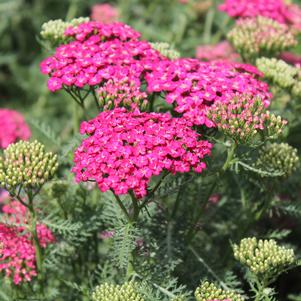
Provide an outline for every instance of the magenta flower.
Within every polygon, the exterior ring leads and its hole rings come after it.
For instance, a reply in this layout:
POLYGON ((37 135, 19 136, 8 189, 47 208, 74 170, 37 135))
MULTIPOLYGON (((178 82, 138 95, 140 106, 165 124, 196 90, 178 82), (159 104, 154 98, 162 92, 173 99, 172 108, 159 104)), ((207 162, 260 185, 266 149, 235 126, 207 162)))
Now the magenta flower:
POLYGON ((98 87, 110 80, 115 83, 127 83, 126 85, 135 85, 137 93, 139 93, 142 78, 145 72, 151 70, 158 60, 162 60, 164 57, 147 42, 143 41, 139 41, 140 34, 128 26, 122 23, 106 24, 95 22, 83 23, 76 27, 71 27, 67 29, 65 34, 76 39, 65 45, 59 46, 53 56, 45 59, 40 66, 41 72, 50 76, 48 83, 48 88, 53 92, 65 88, 71 87, 81 89, 85 86, 98 87))
POLYGON ((200 62, 194 59, 180 59, 173 61, 169 61, 165 60, 158 63, 155 67, 152 72, 146 74, 146 79, 148 84, 147 88, 148 92, 165 92, 166 101, 171 104, 175 104, 174 110, 182 115, 196 125, 205 125, 212 128, 215 125, 206 117, 206 112, 211 105, 216 102, 227 102, 236 95, 241 95, 245 93, 254 96, 259 96, 263 100, 265 105, 268 106, 271 98, 271 93, 269 93, 267 84, 258 80, 262 75, 256 67, 249 65, 223 61, 209 63, 205 62, 200 62))
MULTIPOLYGON (((219 8, 224 11, 230 16, 234 18, 250 18, 261 16, 272 19, 279 22, 279 23, 292 24, 296 23, 297 16, 301 15, 296 13, 299 8, 294 5, 287 4, 282 0, 225 0, 223 4, 219 8)), ((298 20, 300 25, 300 18, 299 20, 298 20)))
POLYGON ((166 170, 174 174, 178 172, 188 172, 192 169, 199 173, 206 168, 203 158, 210 154, 212 146, 209 142, 200 140, 200 135, 191 129, 192 123, 182 118, 173 118, 168 114, 155 113, 127 112, 124 107, 100 113, 95 119, 81 123, 81 134, 89 135, 76 150, 74 160, 75 165, 72 170, 75 174, 77 182, 92 180, 96 181, 101 191, 113 190, 117 194, 122 195, 132 190, 138 198, 146 196, 148 185, 152 176, 157 175, 166 170))
MULTIPOLYGON (((7 199, 0 202, 6 202, 1 209, 7 220, 20 225, 11 227, 0 222, 0 272, 3 271, 7 277, 11 277, 16 285, 17 285, 25 281, 31 281, 33 276, 37 276, 35 248, 30 233, 26 232, 26 225, 28 225, 30 217, 27 208, 17 201, 7 199)), ((43 224, 37 224, 37 232, 40 244, 45 249, 49 243, 55 243, 55 239, 51 231, 43 224)))
POLYGON ((0 109, 0 148, 6 148, 9 144, 17 142, 19 140, 28 140, 31 136, 31 132, 22 115, 18 112, 13 110, 5 109, 0 109))

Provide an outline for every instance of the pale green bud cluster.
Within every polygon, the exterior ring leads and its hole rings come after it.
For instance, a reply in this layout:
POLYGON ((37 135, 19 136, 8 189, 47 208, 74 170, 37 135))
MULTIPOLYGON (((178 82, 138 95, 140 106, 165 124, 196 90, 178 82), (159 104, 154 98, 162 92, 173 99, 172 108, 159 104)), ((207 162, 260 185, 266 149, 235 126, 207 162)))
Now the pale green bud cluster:
POLYGON ((155 43, 150 43, 152 47, 153 48, 158 51, 164 56, 167 58, 172 60, 177 59, 180 57, 180 53, 176 50, 171 47, 168 43, 161 42, 157 42, 155 43))
POLYGON ((233 246, 234 256, 239 262, 247 266, 254 274, 258 275, 262 274, 267 275, 277 275, 287 267, 293 264, 296 260, 293 249, 286 248, 277 244, 275 240, 258 240, 254 237, 252 238, 248 238, 242 239, 239 245, 234 244, 233 246))
POLYGON ((256 18, 244 19, 238 21, 233 29, 229 32, 228 39, 240 55, 246 60, 252 62, 257 58, 262 56, 267 57, 276 56, 284 50, 288 49, 296 45, 297 43, 294 32, 291 28, 284 24, 281 24, 273 20, 260 16, 256 18))
POLYGON ((140 296, 137 292, 135 285, 135 283, 131 282, 122 285, 118 285, 110 284, 106 283, 96 287, 93 293, 92 294, 92 301, 144 301, 144 300, 141 295, 140 296))
POLYGON ((301 81, 301 75, 300 68, 295 67, 290 65, 283 61, 275 58, 261 58, 256 60, 256 64, 259 70, 263 72, 265 77, 266 78, 281 88, 290 90, 294 95, 300 95, 301 81))
POLYGON ((215 102, 210 108, 207 113, 208 118, 211 120, 222 133, 232 139, 238 144, 255 144, 258 139, 265 139, 265 140, 278 138, 282 133, 287 121, 267 111, 263 103, 260 98, 253 98, 252 96, 244 95, 243 96, 235 97, 227 103, 215 102))
POLYGON ((294 148, 286 143, 272 143, 264 146, 259 152, 259 156, 255 164, 255 167, 266 170, 280 172, 285 177, 290 176, 297 168, 299 164, 299 158, 297 154, 297 149, 294 148))
POLYGON ((65 36, 64 33, 67 28, 71 26, 76 26, 82 23, 88 22, 90 18, 86 17, 82 17, 78 18, 75 18, 68 22, 66 22, 60 19, 55 20, 51 20, 43 24, 41 30, 40 34, 43 40, 49 42, 51 46, 57 46, 64 43, 69 41, 69 37, 65 36))
POLYGON ((196 300, 198 301, 219 300, 220 300, 243 301, 244 299, 242 296, 230 290, 224 290, 219 288, 214 284, 207 281, 203 282, 202 282, 200 286, 196 289, 195 294, 196 300))
POLYGON ((21 185, 25 187, 39 187, 51 178, 52 178, 58 167, 57 155, 50 152, 45 152, 45 146, 36 141, 32 142, 24 141, 20 141, 12 145, 5 149, 3 155, 0 159, 0 185, 12 193, 16 187, 21 185))

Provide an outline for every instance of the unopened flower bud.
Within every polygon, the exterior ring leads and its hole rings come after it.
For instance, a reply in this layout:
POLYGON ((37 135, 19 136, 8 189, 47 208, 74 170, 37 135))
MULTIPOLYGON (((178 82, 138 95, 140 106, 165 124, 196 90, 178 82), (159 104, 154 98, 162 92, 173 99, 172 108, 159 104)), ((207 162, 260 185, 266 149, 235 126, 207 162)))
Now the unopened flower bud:
POLYGON ((299 158, 297 154, 297 150, 291 146, 286 143, 282 143, 278 144, 276 143, 272 143, 266 145, 260 150, 258 158, 254 166, 261 169, 280 173, 283 177, 287 177, 291 175, 297 168, 299 164, 299 158))
POLYGON ((40 34, 43 40, 49 42, 52 47, 55 47, 59 45, 69 41, 71 39, 70 38, 64 35, 66 29, 71 26, 76 26, 82 23, 89 22, 89 18, 79 17, 81 18, 75 18, 68 22, 66 22, 60 19, 55 20, 51 20, 43 24, 41 30, 40 34))
POLYGON ((245 299, 240 295, 231 290, 223 290, 219 288, 214 284, 207 281, 205 281, 200 284, 200 286, 196 289, 195 293, 196 301, 222 300, 241 301, 242 301, 245 299))
POLYGON ((158 42, 154 43, 150 43, 152 47, 158 51, 164 56, 169 59, 173 60, 178 58, 180 57, 180 53, 176 50, 171 47, 168 43, 161 42, 158 42))
POLYGON ((257 275, 265 276, 269 275, 270 277, 277 276, 287 267, 293 264, 296 260, 293 249, 286 248, 277 244, 275 240, 258 240, 254 237, 252 238, 248 238, 242 239, 239 245, 234 244, 233 247, 234 257, 241 263, 249 268, 251 272, 257 275))
POLYGON ((145 301, 142 297, 137 291, 135 283, 131 282, 130 283, 126 283, 122 285, 118 285, 110 284, 106 283, 96 287, 93 293, 92 294, 92 301, 111 301, 115 300, 130 301, 145 301))
POLYGON ((11 145, 4 151, 3 155, 0 159, 0 185, 10 191, 14 191, 17 186, 22 185, 26 187, 38 187, 42 185, 51 178, 52 178, 58 167, 57 155, 45 152, 44 145, 36 141, 33 142, 21 141, 11 145))
POLYGON ((279 53, 296 45, 297 43, 293 30, 285 24, 278 23, 277 21, 260 16, 256 18, 242 19, 238 20, 234 28, 228 33, 228 39, 240 55, 247 61, 254 61, 257 57, 266 56, 277 56, 279 53))

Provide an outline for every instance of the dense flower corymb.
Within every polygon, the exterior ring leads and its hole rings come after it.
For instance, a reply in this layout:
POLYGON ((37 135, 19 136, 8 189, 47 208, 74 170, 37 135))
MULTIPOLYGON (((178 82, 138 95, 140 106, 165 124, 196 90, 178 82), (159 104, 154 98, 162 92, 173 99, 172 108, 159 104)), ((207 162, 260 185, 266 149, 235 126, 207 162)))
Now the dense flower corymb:
POLYGON ((106 283, 101 285, 97 286, 91 296, 93 301, 127 301, 144 301, 144 299, 137 291, 137 287, 136 289, 135 283, 131 282, 130 283, 126 283, 122 285, 115 285, 106 283))
POLYGON ((0 109, 0 148, 6 148, 10 144, 18 141, 19 140, 27 140, 31 137, 31 132, 22 115, 14 110, 4 109, 0 109))
POLYGON ((284 177, 288 177, 298 168, 299 164, 299 159, 298 154, 296 149, 286 143, 271 143, 264 146, 259 152, 259 156, 257 160, 254 165, 257 168, 265 170, 272 172, 277 172, 284 177))
POLYGON ((256 68, 250 65, 230 62, 216 62, 212 63, 206 62, 201 62, 195 59, 179 59, 174 61, 164 61, 160 62, 155 66, 153 71, 147 74, 146 77, 149 92, 166 92, 166 101, 171 104, 175 103, 175 111, 182 114, 187 119, 198 125, 205 125, 209 127, 213 127, 213 124, 206 115, 207 108, 217 101, 227 102, 236 95, 240 95, 247 93, 255 97, 261 97, 267 106, 272 95, 268 91, 268 85, 256 79, 263 75, 256 68))
POLYGON ((196 290, 195 293, 196 301, 220 300, 242 301, 245 299, 240 295, 231 290, 223 290, 219 288, 214 284, 204 280, 196 290))
POLYGON ((261 58, 256 60, 256 64, 259 69, 264 73, 265 78, 269 80, 281 88, 286 89, 290 92, 295 96, 300 96, 301 88, 301 68, 296 66, 292 66, 281 60, 278 60, 274 58, 269 59, 267 58, 261 58))
POLYGON ((294 5, 287 5, 284 0, 225 0, 223 4, 219 8, 224 11, 230 16, 236 18, 251 18, 255 17, 260 16, 275 20, 281 23, 292 24, 296 23, 295 12, 296 9, 294 5))
POLYGON ((151 69, 156 62, 163 59, 162 55, 147 42, 138 40, 140 34, 127 25, 120 23, 108 24, 104 24, 96 22, 88 22, 75 27, 68 28, 64 34, 76 40, 57 48, 54 55, 44 60, 41 64, 41 72, 50 76, 48 83, 48 89, 54 92, 61 89, 70 87, 80 89, 85 86, 94 87, 104 83, 108 80, 112 80, 116 82, 127 81, 130 85, 134 84, 139 88, 141 84, 141 77, 143 73, 151 69))
POLYGON ((212 145, 206 141, 200 140, 200 135, 191 129, 192 123, 182 118, 172 118, 169 114, 132 112, 128 112, 123 108, 119 108, 112 111, 105 111, 101 113, 93 120, 81 123, 81 134, 89 134, 88 138, 83 140, 82 145, 76 150, 74 160, 75 164, 73 171, 76 175, 77 181, 96 180, 101 191, 113 190, 117 194, 126 194, 129 190, 133 190, 137 197, 141 198, 147 194, 147 187, 152 175, 158 175, 164 170, 174 173, 179 172, 189 172, 192 167, 196 172, 200 172, 207 167, 203 160, 205 156, 210 154, 212 145))
MULTIPOLYGON (((12 278, 15 284, 19 284, 24 281, 31 281, 32 277, 37 276, 35 250, 30 233, 26 232, 26 226, 29 224, 30 216, 27 208, 17 201, 8 199, 5 199, 0 202, 3 203, 2 212, 4 218, 17 226, 8 226, 0 222, 0 239, 1 243, 0 254, 0 271, 4 271, 6 276, 12 278)), ((36 228, 39 241, 41 246, 45 249, 50 243, 54 243, 55 239, 51 231, 43 224, 37 224, 36 228)))
POLYGON ((244 19, 238 20, 235 26, 228 34, 228 38, 231 43, 239 54, 246 60, 253 60, 258 57, 263 56, 275 56, 279 54, 283 51, 297 44, 294 33, 287 25, 279 23, 276 21, 259 16, 256 18, 244 19))
POLYGON ((276 116, 268 111, 266 109, 260 98, 253 98, 247 95, 234 97, 227 103, 217 102, 213 104, 213 106, 209 108, 207 115, 209 119, 213 121, 216 127, 227 136, 234 140, 237 143, 247 144, 256 142, 256 137, 259 133, 261 138, 268 139, 275 139, 282 133, 283 127, 287 124, 287 120, 282 120, 280 116, 276 116))
POLYGON ((276 274, 288 266, 293 264, 296 260, 293 249, 286 248, 277 244, 275 240, 258 240, 254 237, 252 238, 248 238, 242 239, 239 245, 234 244, 233 249, 235 258, 245 265, 249 267, 252 272, 256 274, 272 274, 270 275, 276 274))
POLYGON ((50 152, 45 152, 45 146, 36 141, 33 142, 21 141, 11 145, 5 150, 3 155, 0 159, 0 185, 11 192, 14 192, 17 186, 21 185, 27 187, 32 187, 37 188, 44 184, 48 180, 52 178, 58 167, 57 159, 57 155, 50 152))

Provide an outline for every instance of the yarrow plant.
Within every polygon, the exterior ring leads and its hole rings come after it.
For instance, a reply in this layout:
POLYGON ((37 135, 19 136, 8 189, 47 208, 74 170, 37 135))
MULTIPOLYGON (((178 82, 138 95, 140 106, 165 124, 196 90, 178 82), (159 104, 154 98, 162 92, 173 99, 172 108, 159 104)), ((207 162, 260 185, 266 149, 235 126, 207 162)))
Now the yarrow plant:
POLYGON ((235 49, 245 61, 249 61, 253 62, 257 57, 266 56, 277 56, 282 52, 296 45, 297 42, 295 38, 294 33, 287 25, 279 23, 273 20, 259 16, 256 18, 242 19, 237 21, 235 26, 228 34, 228 38, 235 49))
POLYGON ((7 109, 0 109, 0 148, 3 149, 7 148, 11 143, 14 143, 20 140, 28 140, 31 136, 31 131, 29 127, 26 123, 23 116, 18 112, 13 110, 7 109))
POLYGON ((90 136, 83 140, 82 144, 75 152, 73 171, 76 175, 77 181, 96 180, 101 191, 113 190, 118 195, 128 193, 131 189, 138 198, 146 196, 148 185, 152 176, 158 175, 165 170, 174 174, 178 172, 188 172, 192 169, 197 172, 202 172, 206 167, 204 159, 210 152, 212 145, 205 140, 201 140, 201 136, 191 129, 192 123, 183 118, 172 118, 170 114, 133 112, 129 113, 124 109, 114 109, 116 110, 102 112, 95 119, 81 124, 81 134, 86 134, 90 136))
MULTIPOLYGON (((277 297, 273 286, 277 276, 299 265, 297 218, 300 214, 299 150, 300 146, 299 65, 291 66, 277 59, 286 49, 298 55, 299 47, 288 49, 297 45, 298 10, 292 3, 275 0, 225 1, 222 8, 238 20, 236 24, 225 15, 217 12, 216 1, 148 1, 113 1, 89 7, 88 1, 50 2, 46 0, 26 4, 24 11, 33 5, 36 18, 15 18, 14 3, 8 5, 3 24, 13 29, 3 33, 3 53, 8 54, 1 61, 0 87, 6 79, 9 84, 2 94, 9 104, 10 94, 24 93, 24 103, 41 121, 32 121, 34 139, 42 140, 46 145, 17 136, 0 152, 0 230, 0 299, 9 300, 19 299, 105 301, 240 301, 251 299, 258 301, 274 301, 277 297), (54 8, 60 8, 59 20, 44 23, 39 39, 27 41, 28 33, 49 16, 55 17, 54 8), (36 62, 33 57, 41 45, 47 56, 40 65, 41 72, 46 75, 48 90, 35 73, 36 62), (235 246, 234 256, 228 238, 238 242, 249 233, 266 239, 244 240, 235 246), (290 247, 281 247, 273 239, 284 239, 290 247), (92 20, 86 17, 74 18, 83 12, 90 13, 92 20), (195 46, 201 44, 195 59, 188 56, 195 54, 195 46), (245 266, 240 271, 236 259, 245 266), (26 51, 35 44, 35 51, 26 51)), ((285 298, 295 287, 284 288, 288 278, 279 278, 280 298, 285 298)), ((291 272, 298 284, 299 276, 297 269, 291 272)), ((4 129, 0 137, 11 134, 4 129)))

